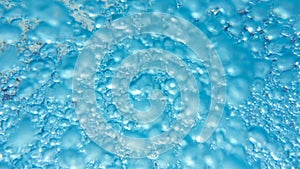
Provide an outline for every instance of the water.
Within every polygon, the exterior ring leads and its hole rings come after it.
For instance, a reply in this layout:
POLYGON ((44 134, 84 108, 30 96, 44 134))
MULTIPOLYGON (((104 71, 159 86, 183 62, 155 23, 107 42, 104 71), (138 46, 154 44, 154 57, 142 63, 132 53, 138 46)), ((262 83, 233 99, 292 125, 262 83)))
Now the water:
MULTIPOLYGON (((77 1, 70 0, 52 1, 16 0, 0 2, 0 127, 0 168, 231 168, 298 168, 300 147, 299 96, 300 18, 299 1, 295 0, 285 2, 278 0, 253 1, 243 0, 233 0, 226 2, 208 0, 197 2, 180 0, 176 1, 87 1, 83 0, 77 1), (182 141, 175 131, 169 146, 152 149, 143 158, 132 158, 121 144, 113 142, 113 150, 100 143, 104 130, 95 133, 87 131, 78 115, 78 100, 74 99, 72 84, 77 76, 73 74, 75 67, 93 36, 110 24, 123 25, 115 20, 141 12, 162 12, 186 20, 202 32, 210 41, 205 41, 201 38, 186 38, 182 36, 191 33, 192 27, 177 26, 184 30, 180 36, 175 33, 176 26, 171 26, 163 35, 145 34, 136 34, 123 39, 117 43, 111 38, 112 44, 101 59, 96 59, 97 67, 95 77, 96 81, 87 81, 95 87, 96 107, 100 109, 104 118, 115 133, 137 138, 149 138, 170 131, 179 118, 180 111, 185 109, 181 101, 186 97, 184 90, 191 93, 198 92, 198 96, 188 102, 198 104, 200 112, 182 121, 187 132, 182 141), (214 133, 204 142, 201 133, 205 127, 214 93, 211 86, 220 79, 217 73, 209 72, 213 65, 207 64, 204 56, 190 49, 198 41, 203 45, 211 43, 210 47, 215 50, 225 71, 226 89, 226 100, 223 115, 214 133), (161 49, 149 55, 163 55, 164 60, 158 61, 160 57, 153 57, 141 69, 132 67, 129 71, 136 71, 138 75, 129 82, 130 76, 125 76, 127 63, 131 66, 140 62, 131 59, 152 48, 161 49), (127 103, 116 99, 115 89, 124 89, 114 79, 115 75, 125 78, 128 85, 129 98, 128 102, 133 103, 130 109, 135 115, 124 114, 125 107, 116 103, 127 103), (182 70, 189 70, 187 74, 195 78, 183 82, 179 80, 182 70), (169 64, 174 63, 167 71, 156 69, 169 64), (151 105, 158 109, 163 107, 164 111, 151 111, 151 105), (124 69, 116 74, 121 64, 124 69), (171 74, 172 67, 177 73, 171 74), (159 98, 161 102, 154 102, 159 98)), ((139 21, 137 16, 133 23, 138 26, 147 21, 139 21)), ((150 30, 163 30, 164 23, 150 30)), ((142 142, 132 142, 141 144, 141 148, 136 149, 136 156, 143 147, 142 142)), ((106 37, 110 38, 107 32, 102 32, 106 37)), ((194 95, 187 95, 189 99, 194 95)), ((95 119, 99 117, 96 112, 95 119)))

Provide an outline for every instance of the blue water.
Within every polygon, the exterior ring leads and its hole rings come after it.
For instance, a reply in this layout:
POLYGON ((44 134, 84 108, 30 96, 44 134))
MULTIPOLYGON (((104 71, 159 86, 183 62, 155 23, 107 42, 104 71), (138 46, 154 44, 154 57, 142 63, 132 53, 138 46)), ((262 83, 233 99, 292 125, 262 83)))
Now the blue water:
MULTIPOLYGON (((300 150, 300 83, 300 1, 296 0, 285 1, 277 0, 231 0, 224 2, 212 0, 195 1, 181 0, 162 1, 104 0, 45 0, 41 1, 31 0, 0 1, 0 162, 0 168, 158 168, 185 168, 189 169, 214 168, 236 169, 245 168, 299 168, 300 150), (176 39, 166 36, 167 34, 179 36, 176 31, 170 32, 175 26, 168 29, 165 35, 143 34, 127 37, 106 49, 105 54, 97 63, 94 83, 97 108, 101 110, 100 114, 116 133, 137 138, 146 138, 157 136, 172 129, 185 107, 181 102, 185 97, 185 91, 193 93, 193 86, 198 85, 199 97, 191 99, 195 95, 190 94, 188 105, 199 99, 199 111, 193 120, 194 124, 183 139, 160 151, 160 147, 144 157, 133 158, 118 144, 111 148, 101 144, 101 135, 86 130, 86 126, 82 124, 81 111, 86 112, 90 107, 78 107, 80 102, 74 98, 74 93, 81 93, 73 86, 77 60, 81 59, 91 39, 101 31, 101 38, 110 37, 108 32, 103 32, 105 28, 118 23, 119 19, 142 12, 158 12, 186 20, 200 30, 205 38, 201 39, 190 38, 192 28, 182 32, 188 38, 176 39), (200 133, 205 126, 213 97, 213 83, 223 79, 214 80, 210 78, 217 77, 204 60, 197 60, 197 52, 190 49, 188 40, 206 45, 205 37, 211 42, 210 47, 216 51, 224 69, 226 82, 226 99, 223 115, 215 131, 207 140, 203 141, 200 133), (118 74, 118 68, 123 66, 125 74, 126 63, 132 66, 139 62, 131 59, 135 51, 142 52, 154 48, 170 52, 163 53, 161 63, 156 56, 140 69, 132 67, 131 71, 141 71, 129 81, 131 75, 118 74), (132 116, 124 114, 128 102, 115 101, 114 94, 120 94, 114 90, 114 75, 126 78, 129 100, 136 115, 132 116), (181 67, 187 67, 195 81, 189 79, 183 82, 173 77, 181 78, 181 67), (166 71, 151 69, 158 65, 170 65, 174 62, 175 73, 170 73, 172 66, 166 71), (153 107, 161 111, 151 111, 153 107), (154 101, 161 98, 161 102, 154 101)), ((137 27, 147 21, 133 21, 137 27)), ((190 126, 182 125, 183 131, 190 126)), ((151 30, 159 30, 163 28, 155 27, 151 30)), ((93 131, 102 130, 105 128, 98 128, 93 131)), ((205 59, 204 50, 201 57, 205 59)), ((118 85, 116 89, 125 88, 118 85)))

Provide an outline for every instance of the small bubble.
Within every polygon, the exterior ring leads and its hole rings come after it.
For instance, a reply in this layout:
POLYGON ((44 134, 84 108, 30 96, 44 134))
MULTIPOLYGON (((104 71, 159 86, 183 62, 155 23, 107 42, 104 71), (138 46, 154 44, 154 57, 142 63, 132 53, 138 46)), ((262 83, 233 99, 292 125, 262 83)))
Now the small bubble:
POLYGON ((159 156, 159 152, 154 150, 150 152, 147 156, 147 158, 152 159, 150 160, 154 160, 158 158, 159 156))

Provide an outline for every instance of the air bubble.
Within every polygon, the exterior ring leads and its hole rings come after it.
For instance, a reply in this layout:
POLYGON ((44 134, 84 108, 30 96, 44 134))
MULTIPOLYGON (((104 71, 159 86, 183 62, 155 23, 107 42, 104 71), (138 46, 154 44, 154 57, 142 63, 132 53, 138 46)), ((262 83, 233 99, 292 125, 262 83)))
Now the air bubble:
POLYGON ((5 42, 10 44, 15 43, 20 39, 21 39, 21 35, 22 31, 18 26, 14 26, 6 24, 0 23, 0 31, 1 33, 0 38, 0 42, 5 42))
POLYGON ((277 66, 277 68, 281 71, 285 71, 290 69, 293 68, 293 67, 298 59, 298 57, 291 53, 286 52, 284 55, 280 56, 277 57, 277 62, 276 60, 277 66))

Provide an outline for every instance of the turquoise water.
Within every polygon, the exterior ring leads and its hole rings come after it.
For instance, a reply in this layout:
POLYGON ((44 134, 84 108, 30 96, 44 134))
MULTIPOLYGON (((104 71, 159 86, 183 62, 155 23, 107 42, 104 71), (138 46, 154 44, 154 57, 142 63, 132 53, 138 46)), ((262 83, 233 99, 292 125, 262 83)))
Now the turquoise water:
POLYGON ((300 50, 300 1, 292 0, 287 2, 278 0, 232 0, 224 2, 211 0, 195 1, 174 0, 170 1, 88 0, 46 0, 42 1, 28 0, 0 1, 0 145, 0 168, 174 168, 223 168, 227 169, 252 168, 299 168, 300 148, 299 62, 300 50), (217 126, 212 135, 207 134, 207 139, 203 139, 207 119, 214 119, 217 126), (154 144, 150 141, 139 141, 151 137, 162 137, 161 144, 154 144), (210 52, 216 53, 214 62, 207 62, 207 56, 212 56, 210 52), (105 140, 111 130, 113 135, 110 145, 105 140), (212 109, 215 98, 218 104, 216 109, 212 109), (87 118, 81 115, 90 111, 87 118), (168 131, 176 131, 164 137, 168 131), (97 51, 88 51, 94 47, 97 51), (217 116, 215 112, 219 112, 221 116, 217 116), (127 21, 128 16, 132 22, 127 21), (216 88, 221 90, 214 92, 216 88))

